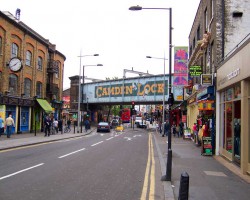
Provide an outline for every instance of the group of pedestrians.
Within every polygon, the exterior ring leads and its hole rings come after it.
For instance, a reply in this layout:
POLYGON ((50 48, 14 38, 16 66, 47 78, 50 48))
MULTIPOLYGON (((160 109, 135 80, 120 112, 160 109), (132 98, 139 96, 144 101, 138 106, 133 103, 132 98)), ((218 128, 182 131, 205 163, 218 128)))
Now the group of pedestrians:
POLYGON ((61 129, 62 129, 62 122, 57 120, 57 118, 52 119, 48 116, 46 116, 44 120, 44 127, 45 137, 48 136, 48 137, 52 134, 57 134, 59 131, 60 128, 61 132, 62 133, 63 133, 61 129))
POLYGON ((162 129, 162 123, 159 123, 159 126, 160 134, 162 134, 162 137, 167 136, 169 135, 167 134, 173 133, 173 136, 182 137, 184 132, 184 124, 181 120, 178 126, 178 131, 177 128, 176 124, 174 121, 171 127, 169 120, 167 118, 164 124, 163 129, 164 130, 160 130, 162 129))

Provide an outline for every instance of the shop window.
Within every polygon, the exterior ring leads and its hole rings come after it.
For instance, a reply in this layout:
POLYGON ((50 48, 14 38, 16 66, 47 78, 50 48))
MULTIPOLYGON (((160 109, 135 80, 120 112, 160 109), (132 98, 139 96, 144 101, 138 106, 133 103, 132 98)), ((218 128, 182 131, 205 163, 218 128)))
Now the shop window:
POLYGON ((240 99, 241 97, 241 88, 240 84, 237 84, 234 88, 234 98, 236 99, 240 99))
POLYGON ((225 100, 227 101, 231 101, 233 98, 233 88, 231 88, 227 90, 226 93, 225 100))
POLYGON ((9 79, 9 94, 16 95, 17 94, 17 90, 18 78, 15 74, 10 74, 9 79))
POLYGON ((13 43, 12 42, 11 51, 11 58, 16 57, 18 57, 18 52, 19 48, 17 44, 13 43))
POLYGON ((234 101, 234 119, 233 123, 234 137, 234 160, 239 163, 240 163, 240 159, 241 151, 240 153, 241 139, 241 102, 240 100, 238 101, 234 101))
POLYGON ((224 131, 225 137, 225 141, 224 146, 226 150, 232 153, 232 116, 233 118, 232 113, 232 102, 230 102, 225 104, 225 110, 226 108, 225 113, 225 133, 224 131))

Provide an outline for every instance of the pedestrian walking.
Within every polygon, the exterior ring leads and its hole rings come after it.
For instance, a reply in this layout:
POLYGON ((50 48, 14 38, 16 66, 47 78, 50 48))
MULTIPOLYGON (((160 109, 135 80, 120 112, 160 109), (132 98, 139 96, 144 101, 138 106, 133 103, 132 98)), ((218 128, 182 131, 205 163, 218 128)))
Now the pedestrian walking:
POLYGON ((198 143, 198 134, 197 125, 195 122, 192 128, 194 140, 197 145, 198 143))
POLYGON ((1 136, 4 132, 4 121, 1 115, 0 116, 0 138, 1 136))
POLYGON ((50 116, 46 116, 45 121, 44 119, 45 133, 45 137, 48 136, 49 138, 50 134, 51 126, 52 123, 50 118, 48 117, 50 116))
POLYGON ((85 119, 84 123, 85 127, 85 128, 86 133, 89 128, 90 130, 90 123, 88 119, 85 119))
POLYGON ((183 136, 184 124, 182 121, 183 120, 180 120, 179 125, 179 136, 182 137, 183 136))
POLYGON ((53 127, 56 132, 57 134, 58 132, 58 121, 56 117, 53 122, 53 127))
POLYGON ((12 133, 12 127, 15 127, 15 124, 11 114, 10 113, 8 119, 7 117, 5 121, 6 127, 7 138, 11 138, 10 137, 12 133))
MULTIPOLYGON (((176 125, 174 121, 172 127, 173 136, 175 137, 176 135, 176 125)), ((179 138, 179 135, 178 136, 179 138)))
POLYGON ((68 119, 67 122, 68 129, 70 129, 71 121, 72 120, 68 119))
POLYGON ((166 119, 166 121, 164 125, 164 130, 162 136, 163 138, 166 134, 167 137, 169 133, 170 135, 170 124, 168 119, 166 119))

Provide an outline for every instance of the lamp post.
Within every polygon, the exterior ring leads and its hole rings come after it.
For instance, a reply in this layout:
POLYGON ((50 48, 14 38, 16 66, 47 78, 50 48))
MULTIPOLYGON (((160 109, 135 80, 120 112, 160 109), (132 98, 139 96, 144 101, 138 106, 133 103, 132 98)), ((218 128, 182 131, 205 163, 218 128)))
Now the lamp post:
MULTIPOLYGON (((170 98, 168 99, 169 109, 169 118, 170 128, 171 126, 171 108, 173 100, 172 98, 173 94, 172 96, 172 8, 144 8, 140 6, 136 5, 138 6, 133 6, 129 8, 129 10, 134 11, 138 11, 144 9, 163 10, 168 10, 169 12, 169 97, 172 97, 170 98)), ((168 153, 167 164, 166 175, 162 177, 161 181, 171 181, 172 167, 172 159, 171 140, 171 134, 172 133, 168 134, 168 153)))
POLYGON ((80 51, 80 56, 77 57, 80 57, 80 61, 79 74, 79 80, 78 95, 78 109, 77 124, 77 133, 81 132, 80 131, 80 103, 81 97, 80 99, 81 95, 81 68, 82 64, 81 63, 81 59, 82 57, 93 56, 99 56, 99 54, 86 55, 82 55, 80 51))
POLYGON ((163 114, 162 119, 162 130, 165 136, 164 121, 165 123, 165 60, 169 60, 165 58, 165 52, 164 54, 164 58, 160 58, 156 57, 146 56, 146 58, 148 58, 159 59, 164 60, 164 71, 163 82, 164 86, 163 95, 163 107, 162 116, 163 114))
POLYGON ((94 65, 83 65, 83 73, 82 77, 83 81, 82 96, 82 102, 85 100, 84 95, 84 90, 85 76, 85 72, 84 74, 85 70, 85 67, 92 66, 104 66, 101 64, 98 64, 94 65))

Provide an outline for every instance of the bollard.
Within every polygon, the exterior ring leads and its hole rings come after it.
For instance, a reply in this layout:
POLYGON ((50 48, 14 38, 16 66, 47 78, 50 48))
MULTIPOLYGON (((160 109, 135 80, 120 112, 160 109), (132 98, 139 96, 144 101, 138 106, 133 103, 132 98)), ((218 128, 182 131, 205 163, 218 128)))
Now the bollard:
POLYGON ((181 175, 180 183, 179 192, 179 196, 178 200, 188 200, 189 192, 189 176, 187 172, 183 172, 181 175))

